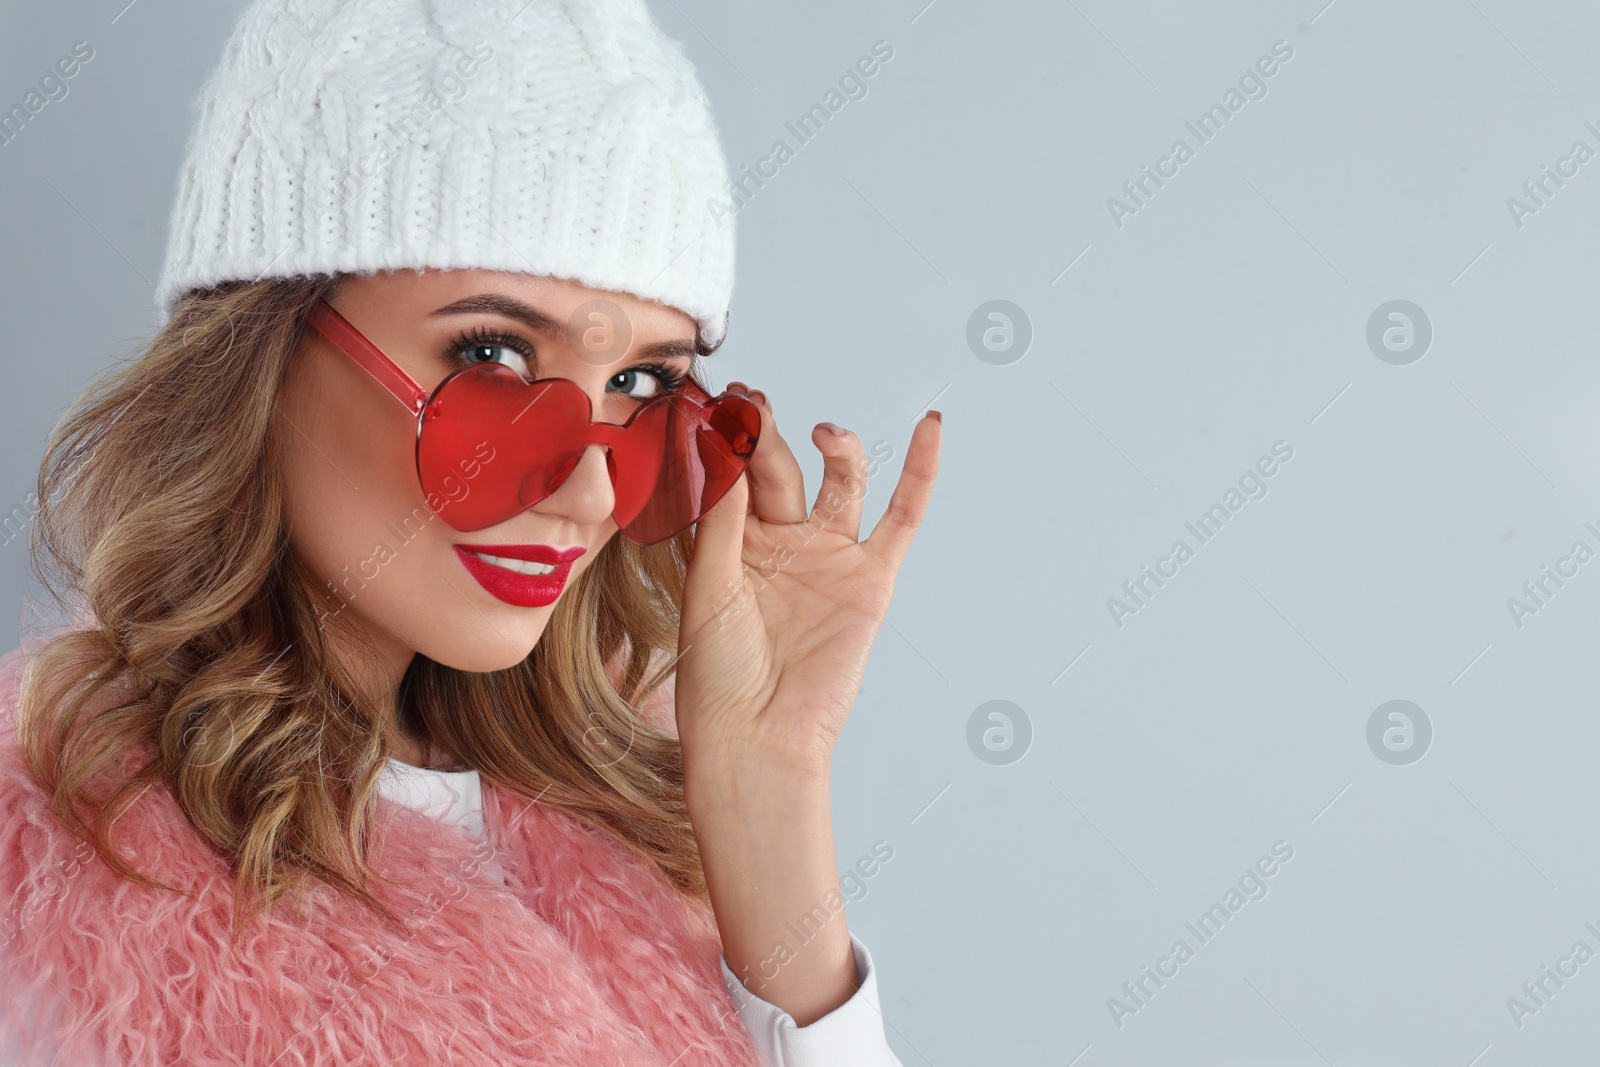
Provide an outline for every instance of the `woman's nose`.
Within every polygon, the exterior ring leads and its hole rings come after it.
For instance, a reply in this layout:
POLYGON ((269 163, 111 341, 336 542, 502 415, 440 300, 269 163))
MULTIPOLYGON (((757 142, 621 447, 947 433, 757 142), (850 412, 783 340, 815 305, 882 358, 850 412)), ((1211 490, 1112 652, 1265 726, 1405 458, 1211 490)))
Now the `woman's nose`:
POLYGON ((610 517, 615 507, 615 495, 609 472, 606 446, 599 444, 591 444, 563 482, 547 497, 532 509, 541 514, 563 517, 575 525, 589 527, 600 525, 610 517))

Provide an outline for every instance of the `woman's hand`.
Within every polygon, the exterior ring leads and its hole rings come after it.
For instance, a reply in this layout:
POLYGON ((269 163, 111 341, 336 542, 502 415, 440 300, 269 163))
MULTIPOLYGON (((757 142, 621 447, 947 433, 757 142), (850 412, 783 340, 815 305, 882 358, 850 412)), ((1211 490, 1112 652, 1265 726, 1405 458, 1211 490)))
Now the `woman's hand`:
MULTIPOLYGON (((687 769, 761 765, 786 772, 826 776, 833 747, 859 691, 870 649, 889 608, 895 577, 928 503, 938 466, 941 426, 936 412, 916 424, 903 469, 885 513, 865 541, 857 538, 871 464, 853 432, 832 433, 827 423, 813 429, 812 439, 825 457, 824 476, 814 506, 807 511, 801 467, 778 431, 765 396, 758 390, 748 394, 762 411, 761 437, 745 474, 699 522, 684 593, 675 689, 677 723, 687 769)), ((746 392, 742 383, 731 383, 730 392, 746 392)))
POLYGON ((812 437, 826 459, 815 507, 807 512, 801 468, 777 430, 764 396, 754 393, 762 414, 762 433, 746 473, 700 521, 685 583, 675 688, 676 718, 684 762, 685 795, 728 967, 750 992, 787 1012, 803 1028, 846 1002, 858 988, 832 838, 828 772, 833 746, 856 698, 871 647, 888 609, 895 577, 928 502, 938 464, 940 421, 936 415, 919 420, 886 512, 866 541, 857 540, 869 465, 856 435, 815 428, 812 437))

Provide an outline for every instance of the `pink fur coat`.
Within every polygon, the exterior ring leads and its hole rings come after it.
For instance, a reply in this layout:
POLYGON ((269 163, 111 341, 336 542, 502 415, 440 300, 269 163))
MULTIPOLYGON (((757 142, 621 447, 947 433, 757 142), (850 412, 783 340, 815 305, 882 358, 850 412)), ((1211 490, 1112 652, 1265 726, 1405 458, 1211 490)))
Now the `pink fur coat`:
POLYGON ((646 863, 574 818, 483 784, 485 839, 481 841, 383 797, 372 865, 402 885, 373 887, 382 900, 411 923, 408 935, 316 880, 304 908, 274 907, 228 952, 233 886, 228 867, 198 838, 168 790, 143 794, 117 828, 123 851, 136 868, 191 895, 148 890, 119 878, 55 823, 45 795, 17 756, 12 717, 19 669, 14 652, 0 671, 0 1007, 18 1029, 12 1040, 63 1051, 60 1063, 114 1067, 300 1067, 304 1065, 438 1065, 576 1067, 758 1067, 758 1055, 721 980, 717 931, 710 912, 686 902, 646 863))

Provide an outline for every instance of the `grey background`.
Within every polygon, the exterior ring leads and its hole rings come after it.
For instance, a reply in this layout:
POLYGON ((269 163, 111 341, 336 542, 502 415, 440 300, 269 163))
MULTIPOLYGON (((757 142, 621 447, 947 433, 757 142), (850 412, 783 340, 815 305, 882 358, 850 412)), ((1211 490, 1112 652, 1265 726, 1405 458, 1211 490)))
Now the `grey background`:
MULTIPOLYGON (((1600 161, 1591 161, 1519 229, 1505 202, 1600 122, 1599 12, 1581 3, 1312 1, 1292 4, 875 2, 767 5, 657 0, 658 19, 688 47, 713 100, 731 164, 753 163, 880 38, 895 56, 739 213, 739 263, 730 340, 712 363, 718 383, 739 377, 765 388, 815 487, 821 468, 807 431, 826 418, 896 449, 868 496, 867 529, 881 512, 915 418, 930 404, 945 412, 944 467, 835 761, 838 859, 849 865, 882 839, 895 849, 848 917, 873 952, 891 1041, 905 1064, 1387 1064, 1588 1064, 1600 1033, 1600 960, 1591 961, 1518 1029, 1506 1001, 1600 922, 1595 642, 1600 561, 1589 563, 1519 629, 1506 601, 1600 522, 1594 252, 1600 161), (1295 453, 1223 530, 1119 629, 1106 602, 1158 557, 1280 439, 1295 453), (1295 53, 1226 127, 1119 229, 1106 201, 1159 157, 1279 39, 1295 53), (1391 299, 1413 300, 1432 320, 1432 348, 1408 367, 1381 362, 1365 343, 1368 315, 1391 299), (965 342, 969 315, 992 298, 1023 307, 1034 331, 1027 355, 1003 367, 978 359, 965 342), (1423 707, 1434 731, 1424 759, 1396 767, 1367 748, 1368 716, 1394 698, 1423 707), (1019 705, 1033 730, 1024 759, 994 766, 968 748, 968 718, 991 699, 1019 705), (1295 853, 1209 945, 1184 930, 1280 839, 1295 853), (1182 937, 1198 952, 1119 1029, 1106 1002, 1182 937)), ((152 295, 193 100, 241 5, 150 0, 22 5, 0 4, 0 102, 9 108, 80 38, 97 56, 0 157, 8 381, 0 392, 0 497, 25 502, 47 432, 85 382, 153 330, 152 295)), ((29 590, 21 536, 0 547, 0 596, 21 611, 29 590)))

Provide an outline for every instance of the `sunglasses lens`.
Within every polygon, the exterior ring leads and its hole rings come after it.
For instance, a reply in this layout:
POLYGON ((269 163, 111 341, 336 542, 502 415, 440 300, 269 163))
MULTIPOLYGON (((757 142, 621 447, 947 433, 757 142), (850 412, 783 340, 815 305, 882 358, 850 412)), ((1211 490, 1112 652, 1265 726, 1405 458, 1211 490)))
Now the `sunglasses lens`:
MULTIPOLYGON (((616 519, 630 539, 643 546, 667 539, 701 519, 737 481, 754 451, 760 432, 760 413, 754 403, 738 395, 726 395, 702 405, 680 395, 668 398, 639 416, 651 415, 660 432, 652 425, 649 440, 659 442, 660 450, 654 464, 635 463, 626 473, 628 499, 642 499, 638 512, 626 521, 620 507, 616 519)), ((622 484, 618 484, 619 505, 624 495, 622 484)))
POLYGON ((570 447, 589 425, 589 403, 580 386, 564 379, 549 379, 531 386, 516 371, 503 364, 484 362, 457 372, 435 391, 424 412, 417 445, 418 472, 430 507, 453 528, 469 532, 499 523, 548 497, 582 457, 582 449, 570 447))

